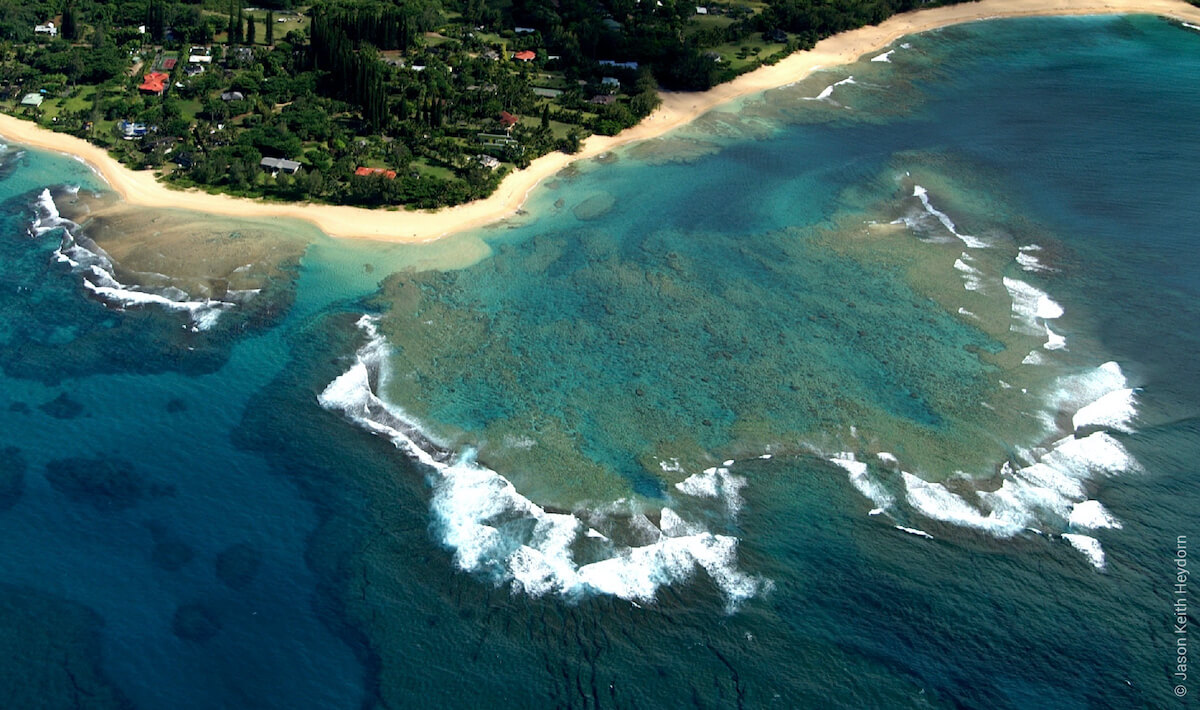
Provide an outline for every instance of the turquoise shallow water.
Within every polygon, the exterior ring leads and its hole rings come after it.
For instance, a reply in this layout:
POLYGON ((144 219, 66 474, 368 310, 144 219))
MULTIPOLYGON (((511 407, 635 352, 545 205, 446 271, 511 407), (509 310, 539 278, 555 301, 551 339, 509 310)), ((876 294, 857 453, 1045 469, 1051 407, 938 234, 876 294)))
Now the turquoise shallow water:
POLYGON ((153 306, 108 309, 83 289, 83 275, 52 258, 62 230, 27 235, 41 188, 92 181, 79 163, 33 152, 5 154, 1 308, 0 635, 13 662, 0 676, 5 707, 71 707, 81 686, 91 707, 661 706, 738 707, 1168 707, 1174 700, 1171 588, 1178 536, 1195 532, 1197 429, 1197 182, 1200 34, 1151 17, 1047 19, 978 23, 905 39, 885 61, 838 68, 707 117, 685 131, 586 165, 538 190, 525 218, 430 248, 343 244, 313 235, 296 270, 195 333, 189 314, 153 306), (483 241, 487 256, 464 268, 432 269, 483 241), (1095 505, 1121 527, 1101 527, 1095 505))

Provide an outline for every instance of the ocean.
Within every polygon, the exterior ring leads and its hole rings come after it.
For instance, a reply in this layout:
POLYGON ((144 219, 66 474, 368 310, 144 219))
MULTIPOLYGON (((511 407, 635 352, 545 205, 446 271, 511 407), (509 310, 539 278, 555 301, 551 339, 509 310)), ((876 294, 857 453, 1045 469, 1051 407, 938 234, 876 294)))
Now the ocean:
POLYGON ((679 131, 574 165, 536 189, 520 216, 421 247, 332 239, 301 223, 229 219, 121 206, 77 160, 9 145, 0 154, 0 640, 0 705, 7 708, 743 707, 1120 708, 1185 706, 1188 625, 1186 562, 1200 500, 1193 464, 1200 455, 1200 252, 1196 230, 1200 32, 1153 16, 986 20, 904 38, 862 60, 720 108, 679 131))

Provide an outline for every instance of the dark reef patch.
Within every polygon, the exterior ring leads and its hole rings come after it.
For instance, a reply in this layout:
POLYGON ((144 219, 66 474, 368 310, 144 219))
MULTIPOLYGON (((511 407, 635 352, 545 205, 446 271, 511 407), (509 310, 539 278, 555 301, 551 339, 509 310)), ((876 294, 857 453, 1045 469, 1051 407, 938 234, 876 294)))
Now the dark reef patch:
POLYGON ((60 419, 73 419, 82 415, 84 408, 81 403, 71 398, 67 393, 63 392, 59 396, 52 400, 38 406, 38 409, 51 416, 60 419))
POLYGON ((195 557, 195 553, 191 546, 187 544, 165 526, 159 523, 150 523, 148 526, 154 540, 152 559, 154 565, 166 571, 173 572, 177 571, 188 564, 195 557))
POLYGON ((99 510, 113 511, 131 508, 146 498, 170 495, 174 493, 174 487, 161 485, 147 481, 130 462, 120 459, 94 459, 75 457, 50 461, 46 468, 46 476, 52 487, 76 503, 87 503, 99 510))
POLYGON ((104 674, 100 635, 103 619, 90 608, 31 589, 0 583, 0 652, 0 707, 14 709, 52 709, 83 708, 97 710, 132 708, 132 704, 104 674))
POLYGON ((203 643, 209 641, 219 633, 222 627, 222 622, 214 609, 209 605, 202 603, 191 603, 178 607, 174 616, 172 626, 174 634, 178 637, 186 640, 203 643))
POLYGON ((246 588, 256 577, 262 565, 262 552, 256 548, 244 543, 229 546, 219 554, 216 561, 216 574, 225 584, 231 588, 239 590, 246 588))
POLYGON ((25 487, 25 475, 28 465, 20 450, 15 447, 9 446, 0 450, 0 512, 11 509, 22 497, 25 487))

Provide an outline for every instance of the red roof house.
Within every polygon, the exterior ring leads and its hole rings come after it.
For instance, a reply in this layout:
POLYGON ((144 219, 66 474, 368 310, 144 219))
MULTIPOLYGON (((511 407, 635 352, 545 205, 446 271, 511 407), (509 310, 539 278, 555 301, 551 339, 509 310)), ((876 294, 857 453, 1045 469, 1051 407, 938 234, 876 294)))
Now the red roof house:
POLYGON ((151 72, 145 75, 143 83, 139 86, 139 90, 149 93, 160 95, 164 92, 166 85, 170 78, 168 74, 157 72, 151 72))
POLYGON ((513 56, 513 58, 519 61, 529 62, 536 58, 536 52, 529 50, 516 52, 513 56))
POLYGON ((395 179, 397 175, 396 171, 379 168, 375 168, 360 166, 355 170, 355 175, 361 176, 382 175, 389 179, 395 179))
POLYGON ((502 125, 506 128, 511 128, 519 122, 519 117, 506 111, 501 111, 499 119, 502 125))

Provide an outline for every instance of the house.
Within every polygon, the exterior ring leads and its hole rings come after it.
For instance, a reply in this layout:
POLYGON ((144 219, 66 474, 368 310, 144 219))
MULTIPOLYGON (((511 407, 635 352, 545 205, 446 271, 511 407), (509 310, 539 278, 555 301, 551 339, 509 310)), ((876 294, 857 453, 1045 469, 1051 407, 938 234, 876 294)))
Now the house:
POLYGON ((708 11, 707 7, 695 6, 695 11, 697 15, 707 15, 708 11))
POLYGON ((519 147, 519 142, 509 136, 487 133, 478 133, 477 138, 484 146, 493 147, 519 147))
POLYGON ((190 54, 187 61, 192 64, 210 64, 213 60, 212 55, 202 54, 190 54))
POLYGON ((513 58, 514 60, 526 62, 533 61, 536 57, 536 52, 529 50, 524 50, 514 53, 513 58))
POLYGON ((221 93, 220 97, 222 101, 240 101, 246 99, 243 93, 239 91, 229 91, 221 93))
POLYGON ((500 165, 500 161, 493 156, 485 154, 480 154, 475 157, 483 167, 495 170, 500 165))
POLYGON ((619 62, 612 60, 600 60, 598 63, 602 66, 606 66, 627 69, 636 71, 639 67, 639 63, 635 61, 619 62))
POLYGON ((41 105, 45 98, 40 93, 29 93, 24 96, 21 101, 21 105, 37 107, 41 105))
POLYGON ((292 160, 268 157, 263 157, 260 162, 260 166, 272 172, 272 174, 276 174, 281 171, 288 174, 295 174, 301 167, 300 163, 292 160))
POLYGON ((205 67, 200 64, 189 63, 185 68, 185 75, 189 77, 195 76, 205 72, 205 67))
POLYGON ((616 97, 612 95, 598 95, 593 96, 588 103, 599 105, 610 105, 616 102, 616 97))
POLYGON ((788 35, 783 29, 776 28, 763 33, 763 36, 766 41, 776 43, 786 43, 788 40, 788 35))
POLYGON ((620 89, 620 82, 617 78, 613 77, 603 77, 601 80, 601 86, 607 89, 620 89))
POLYGON ((501 124, 505 129, 509 130, 519 122, 519 117, 506 111, 501 111, 499 118, 501 124))
POLYGON ((563 91, 556 89, 537 87, 533 87, 532 92, 537 96, 545 98, 555 98, 562 95, 563 91))
POLYGON ((42 24, 35 25, 34 30, 35 34, 45 34, 53 38, 57 36, 58 30, 52 21, 42 24))
POLYGON ((524 27, 515 27, 513 31, 517 34, 530 34, 538 31, 534 28, 524 27))
POLYGON ((136 137, 142 137, 146 135, 148 131, 147 126, 143 123, 137 123, 126 120, 123 120, 116 126, 126 140, 130 140, 136 137))
POLYGON ((138 87, 140 91, 161 96, 165 92, 166 85, 170 78, 168 74, 157 72, 149 72, 144 77, 143 83, 138 87))
POLYGON ((365 177, 375 175, 381 175, 390 180, 394 180, 398 174, 394 171, 381 168, 375 168, 359 166, 355 171, 355 175, 365 177))

